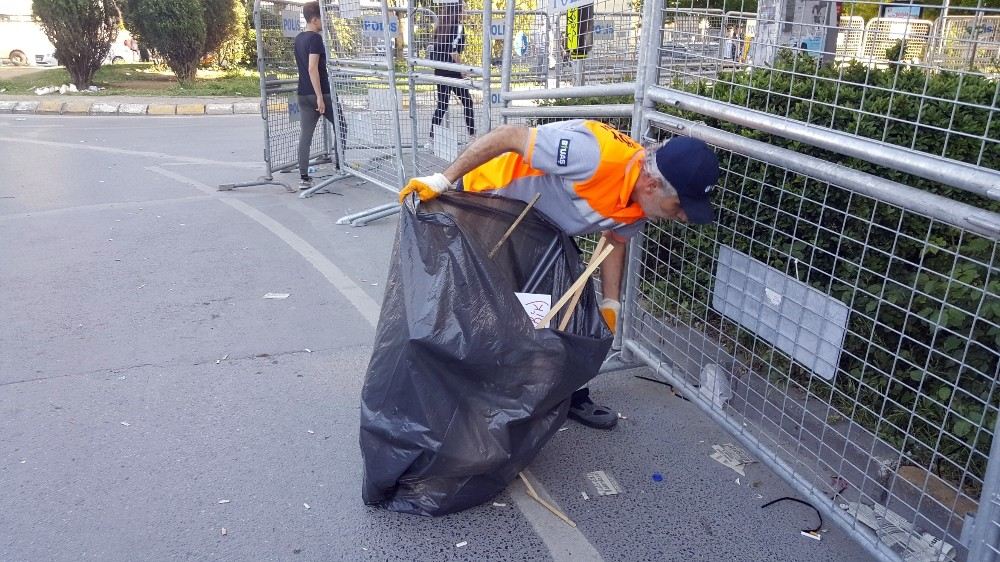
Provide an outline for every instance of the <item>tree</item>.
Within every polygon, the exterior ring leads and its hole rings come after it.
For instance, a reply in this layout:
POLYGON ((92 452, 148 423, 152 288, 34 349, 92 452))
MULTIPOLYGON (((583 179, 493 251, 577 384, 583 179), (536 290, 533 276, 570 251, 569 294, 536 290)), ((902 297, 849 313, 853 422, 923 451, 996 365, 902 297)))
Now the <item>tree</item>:
POLYGON ((32 6, 33 13, 40 21, 43 29, 51 43, 55 46, 55 55, 60 64, 64 65, 69 73, 74 84, 81 89, 89 87, 95 74, 100 68, 118 34, 119 14, 115 0, 34 0, 32 6))
POLYGON ((236 33, 245 18, 242 4, 245 0, 122 0, 122 10, 127 28, 136 36, 157 51, 182 83, 191 82, 195 77, 198 64, 204 55, 216 52, 228 38, 236 33))

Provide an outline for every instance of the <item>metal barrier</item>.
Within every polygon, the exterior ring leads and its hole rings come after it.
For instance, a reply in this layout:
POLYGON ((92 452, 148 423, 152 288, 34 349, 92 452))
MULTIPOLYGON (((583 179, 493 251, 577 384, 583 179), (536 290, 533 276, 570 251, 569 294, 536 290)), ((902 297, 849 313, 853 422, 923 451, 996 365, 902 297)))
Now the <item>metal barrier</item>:
MULTIPOLYGON (((831 2, 762 0, 755 14, 679 6, 664 0, 646 0, 641 18, 618 0, 598 0, 588 7, 521 12, 511 5, 465 12, 466 47, 460 64, 430 60, 426 50, 443 7, 390 9, 384 0, 379 11, 325 0, 331 78, 346 126, 334 146, 346 172, 396 192, 406 177, 440 171, 470 137, 463 105, 451 89, 447 108, 438 103, 439 86, 469 91, 478 136, 499 120, 533 125, 557 118, 597 117, 651 143, 677 134, 701 138, 715 147, 722 163, 718 224, 700 230, 677 223, 653 223, 630 246, 620 345, 625 356, 645 362, 678 388, 881 560, 999 561, 1000 548, 1000 439, 995 439, 1000 398, 1000 137, 1000 85, 976 72, 939 73, 926 53, 940 43, 925 20, 874 18, 861 41, 863 65, 845 61, 857 36, 855 19, 839 20, 831 2), (461 71, 462 78, 435 75, 434 70, 461 71), (437 114, 440 120, 432 142, 429 127, 437 114), (900 38, 898 61, 888 58, 900 38)), ((394 202, 341 219, 358 225, 397 212, 394 202)), ((979 22, 998 13, 997 8, 977 8, 979 22)), ((980 47, 966 51, 981 71, 980 47)))
MULTIPOLYGON (((336 144, 342 170, 345 174, 366 180, 393 193, 398 193, 405 181, 401 121, 402 103, 395 69, 403 39, 397 12, 391 11, 383 0, 378 8, 363 7, 358 3, 324 1, 320 3, 324 16, 324 30, 328 53, 328 69, 337 111, 337 123, 344 131, 337 133, 343 141, 336 144)), ((364 225, 372 220, 393 214, 387 205, 381 205, 370 210, 340 218, 338 224, 364 225)))
MULTIPOLYGON (((298 72, 294 57, 294 39, 300 30, 301 6, 305 0, 254 0, 254 11, 260 84, 261 115, 264 126, 264 153, 265 175, 253 182, 219 185, 220 190, 231 190, 235 188, 269 184, 281 185, 291 192, 296 191, 296 187, 274 179, 274 173, 291 171, 298 168, 297 154, 300 133, 299 122, 300 109, 297 98, 298 72), (287 30, 283 25, 283 17, 292 21, 287 30)), ((331 161, 332 139, 328 125, 322 120, 322 126, 317 127, 318 134, 314 134, 310 155, 310 163, 326 163, 331 161)), ((317 185, 314 190, 324 188, 331 180, 317 185)))
POLYGON ((976 15, 962 16, 946 16, 935 20, 933 35, 936 47, 930 61, 941 68, 961 70, 978 70, 996 73, 1000 71, 1000 15, 988 15, 980 10, 976 15))

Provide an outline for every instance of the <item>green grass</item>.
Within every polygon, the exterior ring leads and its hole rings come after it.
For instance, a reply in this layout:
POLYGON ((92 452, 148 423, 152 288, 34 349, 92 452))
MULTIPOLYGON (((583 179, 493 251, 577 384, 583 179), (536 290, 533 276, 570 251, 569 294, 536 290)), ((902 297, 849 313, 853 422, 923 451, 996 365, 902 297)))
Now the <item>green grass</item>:
MULTIPOLYGON (((195 83, 183 88, 169 69, 147 63, 106 65, 99 70, 94 79, 94 84, 104 89, 92 95, 171 96, 224 96, 229 97, 244 96, 259 97, 259 79, 255 70, 239 69, 226 71, 199 69, 195 83)), ((4 80, 0 78, 0 89, 6 88, 6 94, 33 94, 35 88, 70 84, 69 73, 64 69, 50 69, 4 80)))

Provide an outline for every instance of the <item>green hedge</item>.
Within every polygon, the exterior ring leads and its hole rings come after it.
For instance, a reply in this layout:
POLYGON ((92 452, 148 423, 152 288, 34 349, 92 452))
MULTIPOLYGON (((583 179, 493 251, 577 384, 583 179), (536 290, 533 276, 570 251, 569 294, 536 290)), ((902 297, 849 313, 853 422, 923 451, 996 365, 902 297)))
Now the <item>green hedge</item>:
MULTIPOLYGON (((905 453, 910 462, 930 466, 971 497, 978 498, 1000 397, 991 393, 1000 362, 1000 243, 896 207, 733 153, 719 151, 724 172, 718 201, 722 209, 718 229, 694 229, 672 224, 649 227, 642 298, 713 335, 747 366, 790 394, 811 395, 833 405, 837 412, 828 420, 853 419, 905 453), (731 246, 844 302, 852 310, 835 383, 829 384, 710 308, 715 261, 720 243, 731 246)), ((814 58, 782 52, 773 68, 723 73, 714 80, 674 84, 678 88, 741 106, 992 168, 1000 165, 1000 115, 995 107, 997 83, 981 77, 892 67, 878 71, 859 65, 820 65, 814 58)), ((957 189, 788 140, 668 107, 659 110, 846 166, 999 213, 1000 203, 957 189)), ((632 103, 627 97, 561 100, 554 105, 632 103)), ((616 123, 627 130, 628 120, 616 123)))
MULTIPOLYGON (((1000 243, 908 211, 735 154, 724 154, 725 179, 718 235, 712 239, 691 229, 670 229, 674 242, 701 249, 684 256, 656 255, 650 263, 664 279, 680 279, 674 289, 691 296, 691 318, 710 318, 710 324, 740 342, 736 349, 754 350, 750 364, 771 379, 828 401, 845 417, 855 420, 904 452, 911 462, 932 467, 974 498, 986 466, 1000 396, 991 394, 1000 361, 1000 243), (760 340, 709 309, 714 244, 728 244, 841 300, 850 307, 849 329, 834 385, 827 384, 776 351, 763 352, 760 340)), ((704 96, 974 164, 1000 166, 1000 116, 995 107, 997 84, 982 77, 895 67, 877 71, 855 64, 839 68, 783 51, 772 68, 721 74, 718 79, 679 86, 704 96)), ((957 189, 760 132, 664 107, 662 111, 705 122, 712 126, 817 157, 999 213, 1000 203, 957 189)))

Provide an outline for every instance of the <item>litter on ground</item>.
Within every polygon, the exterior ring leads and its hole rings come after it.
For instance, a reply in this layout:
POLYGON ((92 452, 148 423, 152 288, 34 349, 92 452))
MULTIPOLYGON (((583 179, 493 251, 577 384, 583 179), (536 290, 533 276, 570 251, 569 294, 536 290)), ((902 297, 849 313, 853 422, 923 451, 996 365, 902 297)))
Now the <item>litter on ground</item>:
POLYGON ((276 299, 274 300, 286 299, 291 295, 287 293, 275 293, 269 292, 262 297, 265 299, 276 299))
POLYGON ((746 465, 757 462, 747 454, 742 448, 730 443, 722 445, 713 445, 714 452, 709 456, 714 460, 732 469, 742 476, 746 476, 744 469, 746 465))
POLYGON ((466 541, 462 541, 454 545, 458 548, 464 547, 468 545, 468 542, 466 541))

